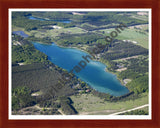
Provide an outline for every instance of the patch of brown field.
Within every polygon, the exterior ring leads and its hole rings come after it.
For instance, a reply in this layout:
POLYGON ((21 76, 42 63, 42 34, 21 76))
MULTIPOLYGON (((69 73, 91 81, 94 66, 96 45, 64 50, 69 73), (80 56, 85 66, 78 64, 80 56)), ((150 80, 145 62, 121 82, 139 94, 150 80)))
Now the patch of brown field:
POLYGON ((127 27, 132 29, 135 28, 140 28, 140 29, 148 27, 148 24, 143 24, 145 25, 138 25, 127 27))
POLYGON ((116 70, 116 71, 120 72, 128 69, 126 68, 121 68, 116 70))
POLYGON ((122 58, 119 60, 126 60, 134 58, 138 58, 138 56, 131 56, 133 57, 122 58))

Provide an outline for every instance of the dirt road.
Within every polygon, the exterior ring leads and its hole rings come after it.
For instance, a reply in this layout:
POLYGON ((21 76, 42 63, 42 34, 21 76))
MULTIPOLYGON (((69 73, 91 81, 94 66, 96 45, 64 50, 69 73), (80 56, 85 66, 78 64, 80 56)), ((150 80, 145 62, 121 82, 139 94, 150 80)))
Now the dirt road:
POLYGON ((149 104, 146 104, 132 109, 131 109, 119 112, 110 114, 111 115, 117 115, 123 113, 128 112, 139 109, 149 106, 149 104))

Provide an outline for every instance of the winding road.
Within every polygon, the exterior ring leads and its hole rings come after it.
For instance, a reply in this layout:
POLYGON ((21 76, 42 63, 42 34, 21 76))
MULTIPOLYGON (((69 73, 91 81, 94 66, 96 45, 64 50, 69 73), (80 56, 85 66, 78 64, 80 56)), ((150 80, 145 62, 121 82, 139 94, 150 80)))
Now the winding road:
POLYGON ((110 114, 111 115, 117 115, 123 113, 128 112, 139 109, 149 106, 149 104, 146 104, 132 109, 131 109, 119 112, 110 114))

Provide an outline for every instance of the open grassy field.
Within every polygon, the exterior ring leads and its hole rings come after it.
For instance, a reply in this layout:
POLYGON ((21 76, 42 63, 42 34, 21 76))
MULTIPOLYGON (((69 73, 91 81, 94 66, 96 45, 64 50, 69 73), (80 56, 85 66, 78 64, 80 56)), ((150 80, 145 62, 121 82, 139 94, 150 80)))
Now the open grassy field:
POLYGON ((148 20, 148 16, 146 15, 138 15, 132 14, 132 16, 130 17, 137 19, 147 21, 148 20))
MULTIPOLYGON (((137 14, 133 13, 128 14, 129 17, 141 20, 146 21, 148 21, 148 14, 142 15, 140 15, 136 13, 137 14)), ((117 14, 120 15, 125 15, 123 14, 117 14)), ((144 13, 145 13, 145 12, 144 11, 144 13)))
MULTIPOLYGON (((148 43, 149 39, 148 41, 148 36, 147 32, 143 31, 143 28, 141 33, 140 31, 133 28, 126 28, 128 29, 123 29, 125 30, 121 31, 122 32, 117 34, 119 35, 115 38, 117 39, 123 40, 127 40, 136 41, 138 45, 142 45, 141 46, 148 49, 148 43)), ((104 29, 99 31, 104 31, 106 36, 110 36, 110 34, 113 30, 114 31, 116 30, 114 28, 110 29, 104 29)))
POLYGON ((31 31, 31 35, 35 35, 37 37, 41 37, 39 38, 46 37, 55 38, 57 36, 62 33, 74 34, 85 33, 86 31, 80 28, 76 27, 73 27, 69 28, 62 28, 58 29, 44 30, 40 31, 42 30, 33 30, 31 31))
POLYGON ((75 108, 79 113, 80 114, 84 114, 86 115, 91 114, 99 115, 104 114, 102 115, 107 114, 105 115, 109 114, 126 110, 146 104, 148 104, 148 95, 147 93, 143 93, 140 98, 133 100, 124 101, 118 102, 111 102, 105 101, 102 99, 91 94, 86 94, 74 96, 69 97, 72 99, 73 103, 73 105, 75 108))
POLYGON ((45 30, 46 29, 38 30, 33 30, 29 32, 24 30, 24 28, 17 27, 13 26, 15 27, 12 27, 12 31, 23 31, 27 34, 30 35, 34 35, 34 36, 39 38, 46 37, 54 38, 60 34, 62 33, 75 34, 86 33, 86 30, 76 27, 64 28, 57 29, 45 30))

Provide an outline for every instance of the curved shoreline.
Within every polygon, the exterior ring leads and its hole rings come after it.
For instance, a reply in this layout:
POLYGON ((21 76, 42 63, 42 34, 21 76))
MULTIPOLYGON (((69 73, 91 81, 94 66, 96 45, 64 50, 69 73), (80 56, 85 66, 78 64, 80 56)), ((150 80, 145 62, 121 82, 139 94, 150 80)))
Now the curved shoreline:
MULTIPOLYGON (((48 44, 48 45, 57 45, 58 47, 60 47, 60 48, 65 48, 65 49, 68 49, 69 48, 69 49, 75 49, 75 50, 79 50, 79 51, 87 53, 88 55, 91 55, 88 52, 75 47, 65 47, 65 46, 58 45, 56 42, 54 42, 52 44, 48 44)), ((118 81, 121 86, 124 86, 128 90, 128 94, 130 91, 126 86, 123 85, 122 82, 118 79, 117 75, 114 73, 108 71, 108 73, 110 73, 112 75, 116 77, 114 79, 116 79, 118 81)), ((92 60, 96 62, 99 62, 102 63, 104 65, 104 71, 105 71, 105 69, 108 66, 99 60, 96 60, 96 59, 93 60, 93 59, 92 60)), ((88 82, 84 82, 87 83, 89 87, 93 89, 96 90, 94 87, 91 86, 88 82)), ((111 94, 109 92, 104 92, 104 93, 111 95, 111 96, 114 96, 114 94, 111 94)), ((123 94, 118 96, 122 96, 126 94, 123 94)), ((46 45, 46 44, 43 43, 40 43, 40 44, 43 44, 46 45)), ((85 81, 81 79, 82 81, 85 81)), ((38 41, 37 43, 39 43, 38 41)), ((101 91, 98 91, 101 92, 101 91)), ((36 42, 35 42, 36 43, 36 42)), ((79 78, 79 77, 78 77, 79 78)), ((103 92, 103 91, 102 91, 103 92)))
MULTIPOLYGON (((125 86, 123 80, 119 79, 117 75, 117 74, 113 72, 108 70, 107 67, 107 65, 103 62, 101 60, 93 59, 95 58, 91 59, 97 62, 100 62, 104 64, 106 66, 104 70, 107 72, 114 74, 116 76, 117 80, 120 80, 119 81, 123 87, 124 85, 129 91, 130 93, 130 91, 127 86, 125 86)), ((56 45, 62 48, 68 48, 77 49, 86 53, 90 55, 91 56, 89 52, 86 51, 76 47, 67 47, 57 44, 59 43, 54 42, 56 45)))
POLYGON ((108 70, 106 66, 105 71, 113 74, 116 75, 117 80, 119 80, 119 82, 120 82, 122 86, 126 87, 129 91, 129 93, 133 92, 125 85, 124 86, 124 81, 122 79, 118 78, 117 74, 113 72, 109 71, 108 70))

